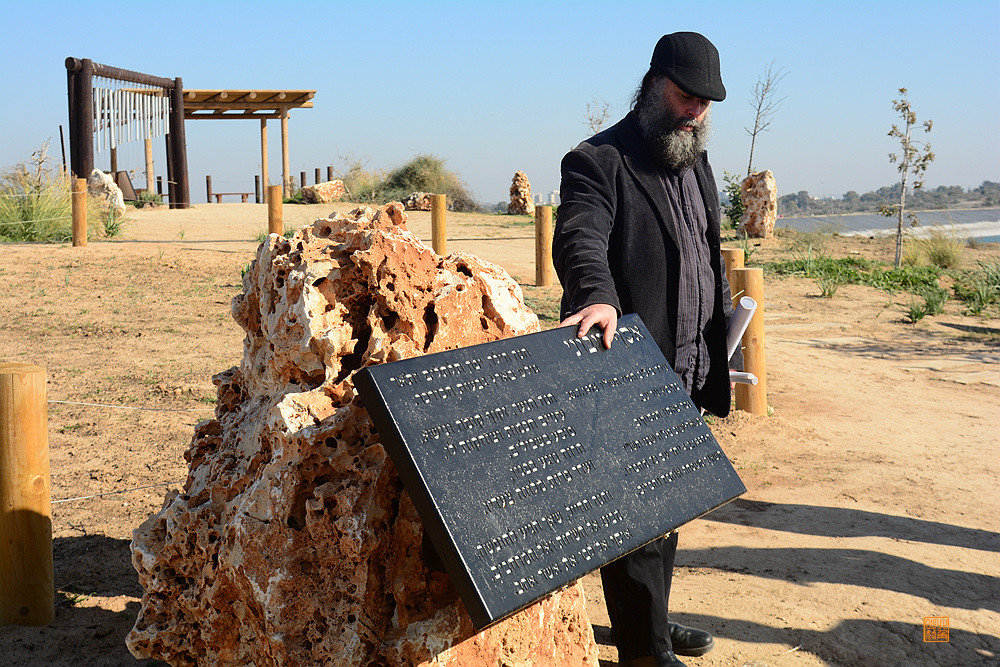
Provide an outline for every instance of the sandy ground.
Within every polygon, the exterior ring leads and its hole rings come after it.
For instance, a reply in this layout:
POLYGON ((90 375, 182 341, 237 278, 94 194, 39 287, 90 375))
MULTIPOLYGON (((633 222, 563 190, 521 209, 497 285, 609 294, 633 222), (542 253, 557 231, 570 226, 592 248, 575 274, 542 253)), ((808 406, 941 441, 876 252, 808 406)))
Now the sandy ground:
MULTIPOLYGON (((682 529, 672 601, 675 619, 714 631, 718 648, 688 665, 1000 665, 1000 455, 1000 320, 963 315, 961 305, 950 301, 943 315, 909 325, 904 316, 908 296, 848 285, 826 300, 812 280, 768 277, 765 301, 769 396, 775 414, 765 418, 738 413, 711 426, 750 490, 744 497, 682 529), (949 617, 950 641, 926 644, 922 639, 924 617, 949 617)), ((48 627, 0 627, 0 663, 14 665, 133 665, 123 641, 137 614, 141 592, 127 549, 132 531, 186 475, 182 456, 197 421, 212 414, 211 375, 239 362, 243 334, 229 316, 229 300, 240 288, 240 269, 252 260, 257 235, 266 228, 266 207, 249 204, 201 205, 187 211, 133 211, 122 242, 91 242, 87 248, 11 244, 0 247, 0 360, 38 363, 48 372, 56 595, 56 621, 48 627)), ((559 289, 534 287, 533 229, 529 219, 449 214, 449 250, 473 252, 502 265, 524 286, 527 302, 540 313, 552 313, 559 289)), ((584 578, 603 665, 617 664, 597 575, 584 578)), ((827 239, 826 253, 888 257, 889 244, 870 239, 827 239)), ((346 206, 284 206, 286 226, 297 227, 346 206)), ((750 263, 783 255, 791 240, 782 238, 759 243, 750 263)), ((430 243, 429 213, 410 213, 410 228, 430 243)), ((1000 257, 1000 249, 993 245, 967 251, 966 260, 1000 257)))

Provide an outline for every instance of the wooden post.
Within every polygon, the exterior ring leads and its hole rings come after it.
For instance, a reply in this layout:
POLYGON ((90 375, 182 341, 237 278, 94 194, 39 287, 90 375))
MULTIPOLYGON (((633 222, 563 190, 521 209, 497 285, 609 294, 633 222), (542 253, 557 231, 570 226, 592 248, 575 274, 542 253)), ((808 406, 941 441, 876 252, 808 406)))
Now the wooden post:
POLYGON ((282 186, 277 185, 267 187, 268 195, 268 233, 282 235, 283 233, 282 186))
POLYGON ((290 171, 289 155, 288 136, 288 111, 283 109, 280 116, 281 138, 282 164, 282 184, 283 188, 282 192, 284 197, 291 196, 292 178, 290 171))
POLYGON ((433 194, 431 200, 432 238, 432 246, 435 252, 440 255, 447 254, 446 224, 447 206, 447 195, 443 194, 433 194))
MULTIPOLYGON (((94 168, 94 124, 93 81, 93 64, 91 60, 83 59, 80 73, 76 80, 77 87, 76 100, 78 116, 79 145, 81 157, 79 166, 73 166, 77 177, 88 179, 94 168)), ((76 165, 77 160, 73 159, 73 164, 76 165)))
POLYGON ((146 191, 150 197, 154 190, 154 172, 152 146, 152 139, 148 136, 144 141, 146 181, 146 191))
POLYGON ((49 459, 47 432, 46 375, 44 368, 35 365, 20 363, 1 363, 0 368, 0 625, 46 625, 54 621, 54 590, 49 459))
POLYGON ((156 178, 156 193, 162 197, 163 188, 162 187, 162 177, 158 176, 156 178))
POLYGON ((260 174, 254 176, 255 190, 255 203, 259 204, 261 203, 260 174))
POLYGON ((269 187, 268 164, 267 124, 266 119, 262 118, 260 124, 262 166, 261 173, 261 181, 263 188, 263 195, 266 202, 267 196, 267 192, 269 187))
POLYGON ((738 295, 738 290, 735 284, 734 270, 744 268, 744 263, 745 253, 742 248, 722 248, 721 251, 724 259, 725 265, 726 276, 729 283, 732 300, 734 307, 742 294, 738 295))
POLYGON ((554 284, 555 271, 552 261, 552 245, 553 239, 552 216, 552 206, 535 206, 535 266, 536 286, 550 286, 554 284))
POLYGON ((184 121, 183 85, 181 77, 177 77, 174 81, 174 86, 170 93, 169 133, 171 138, 170 145, 172 153, 171 158, 174 173, 170 185, 169 208, 174 209, 186 209, 190 207, 190 196, 184 121))
POLYGON ((321 172, 320 168, 315 168, 314 181, 314 182, 317 186, 321 181, 321 172))
POLYGON ((742 339, 744 363, 744 370, 757 376, 759 383, 755 386, 744 384, 736 384, 736 408, 757 415, 767 415, 767 388, 765 349, 763 272, 761 268, 743 268, 734 270, 735 280, 737 287, 736 291, 752 298, 757 302, 757 308, 742 339))
POLYGON ((87 180, 83 178, 76 178, 73 182, 73 189, 71 201, 72 211, 72 245, 75 247, 85 247, 87 244, 87 180))
POLYGON ((333 166, 327 166, 327 181, 333 181, 335 177, 334 176, 334 170, 333 166))
POLYGON ((306 173, 307 172, 304 171, 300 172, 300 189, 306 187, 307 183, 306 177, 306 173))
POLYGON ((212 178, 210 175, 206 175, 207 200, 208 203, 211 203, 212 197, 212 178))
POLYGON ((114 181, 117 183, 117 179, 116 177, 118 169, 117 148, 113 147, 110 150, 110 172, 114 181))

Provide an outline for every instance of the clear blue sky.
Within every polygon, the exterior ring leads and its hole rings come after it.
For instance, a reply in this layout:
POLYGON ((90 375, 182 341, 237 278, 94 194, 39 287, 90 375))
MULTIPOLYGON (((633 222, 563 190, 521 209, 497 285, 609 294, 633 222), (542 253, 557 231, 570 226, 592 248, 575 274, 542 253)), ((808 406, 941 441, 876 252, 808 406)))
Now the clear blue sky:
MULTIPOLYGON (((892 183, 898 177, 886 154, 896 147, 886 133, 895 120, 890 103, 905 86, 919 118, 935 121, 929 138, 937 157, 927 173, 927 184, 971 187, 1000 178, 1000 8, 998 0, 938 2, 711 2, 376 2, 105 2, 98 4, 38 1, 5 4, 0 40, 4 66, 0 72, 0 166, 11 166, 52 137, 51 154, 59 156, 58 126, 67 124, 65 57, 72 56, 164 77, 182 77, 186 88, 316 89, 315 108, 292 111, 290 123, 292 174, 340 164, 340 155, 368 156, 372 168, 394 168, 420 152, 438 155, 487 203, 505 200, 513 171, 525 170, 536 193, 558 189, 560 157, 587 135, 583 116, 588 100, 607 100, 616 119, 627 112, 629 99, 647 65, 655 42, 662 34, 679 30, 701 31, 719 47, 728 99, 714 106, 710 156, 721 186, 722 171, 745 172, 753 113, 748 101, 752 87, 770 61, 789 72, 778 90, 785 100, 773 119, 772 130, 759 138, 754 165, 774 171, 780 191, 839 196, 849 190, 864 191, 892 183)), ((251 190, 260 159, 257 121, 188 121, 186 129, 193 201, 201 201, 205 174, 212 174, 217 189, 251 190)), ((119 167, 143 170, 141 143, 120 148, 119 167)), ((270 121, 271 179, 279 179, 278 122, 270 121)))

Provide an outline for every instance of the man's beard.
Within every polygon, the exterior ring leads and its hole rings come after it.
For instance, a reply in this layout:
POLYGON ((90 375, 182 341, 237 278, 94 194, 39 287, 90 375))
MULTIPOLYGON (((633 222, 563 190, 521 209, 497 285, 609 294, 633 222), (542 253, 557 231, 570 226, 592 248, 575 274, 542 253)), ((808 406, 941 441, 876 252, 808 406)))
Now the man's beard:
POLYGON ((642 134, 655 158, 660 164, 678 172, 682 171, 693 166, 700 158, 705 149, 710 133, 710 112, 705 115, 703 121, 677 116, 665 101, 662 91, 665 84, 661 81, 652 86, 645 97, 636 107, 637 116, 642 134), (689 131, 680 129, 684 126, 693 128, 689 131))

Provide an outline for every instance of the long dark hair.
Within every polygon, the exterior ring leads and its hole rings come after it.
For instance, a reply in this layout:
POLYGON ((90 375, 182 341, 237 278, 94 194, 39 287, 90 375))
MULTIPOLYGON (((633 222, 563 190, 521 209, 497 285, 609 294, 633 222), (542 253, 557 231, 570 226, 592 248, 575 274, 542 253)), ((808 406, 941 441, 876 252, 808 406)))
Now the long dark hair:
POLYGON ((643 77, 639 87, 632 96, 632 103, 631 108, 634 109, 643 103, 646 97, 656 81, 662 76, 651 67, 643 77))

